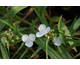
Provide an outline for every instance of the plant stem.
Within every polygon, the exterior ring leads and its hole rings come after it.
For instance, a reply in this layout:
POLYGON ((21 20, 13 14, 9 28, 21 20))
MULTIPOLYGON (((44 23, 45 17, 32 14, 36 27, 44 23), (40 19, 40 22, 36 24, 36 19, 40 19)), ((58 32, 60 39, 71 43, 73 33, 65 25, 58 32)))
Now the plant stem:
POLYGON ((48 59, 48 50, 47 52, 48 47, 48 43, 49 39, 47 39, 46 44, 46 59, 48 59))

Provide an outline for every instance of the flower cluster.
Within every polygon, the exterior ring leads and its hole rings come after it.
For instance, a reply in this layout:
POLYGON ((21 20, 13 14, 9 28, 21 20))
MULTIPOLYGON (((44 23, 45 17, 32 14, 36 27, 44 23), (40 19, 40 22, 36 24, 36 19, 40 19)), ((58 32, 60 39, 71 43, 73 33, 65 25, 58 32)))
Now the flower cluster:
MULTIPOLYGON (((50 27, 47 27, 43 24, 41 24, 38 28, 39 32, 36 33, 36 36, 33 34, 29 34, 29 36, 25 34, 22 36, 22 41, 26 43, 24 44, 28 47, 32 47, 33 45, 33 41, 35 41, 36 37, 42 37, 42 36, 46 34, 50 31, 50 27)), ((53 41, 56 46, 60 46, 61 42, 58 36, 57 38, 56 36, 55 41, 53 41)))

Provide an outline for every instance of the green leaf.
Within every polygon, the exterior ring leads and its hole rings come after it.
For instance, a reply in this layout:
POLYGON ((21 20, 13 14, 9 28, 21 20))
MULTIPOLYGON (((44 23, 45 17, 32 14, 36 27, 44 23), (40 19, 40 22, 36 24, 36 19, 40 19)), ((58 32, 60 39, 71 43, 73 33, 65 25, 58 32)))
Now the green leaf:
MULTIPOLYGON (((47 48, 48 54, 52 59, 62 59, 62 57, 53 49, 48 45, 48 50, 47 48)), ((46 43, 44 42, 46 41, 44 41, 39 38, 38 37, 36 41, 35 41, 38 46, 39 44, 39 46, 46 43)), ((43 50, 46 52, 46 46, 44 46, 43 50)))
MULTIPOLYGON (((5 24, 4 23, 0 21, 0 31, 7 25, 5 24)), ((0 19, 7 21, 5 22, 8 22, 8 18, 6 14, 1 18, 0 19)))
POLYGON ((40 15, 35 8, 34 10, 36 13, 38 17, 43 24, 45 24, 45 23, 40 15))
POLYGON ((1 15, 5 15, 7 11, 6 7, 2 6, 0 6, 0 13, 1 15))
POLYGON ((22 37, 22 32, 21 34, 18 28, 18 27, 17 25, 16 30, 22 37))
POLYGON ((73 28, 77 19, 77 15, 72 23, 71 27, 70 25, 70 30, 71 34, 75 33, 73 32, 73 28))
POLYGON ((35 7, 42 17, 43 12, 46 10, 47 6, 35 6, 35 7))
POLYGON ((6 37, 2 37, 1 41, 5 47, 5 45, 6 37))
POLYGON ((12 57, 12 58, 19 52, 22 47, 23 47, 24 43, 21 44, 21 45, 12 57))
POLYGON ((10 25, 7 21, 3 20, 0 19, 1 22, 9 26, 13 29, 15 30, 14 26, 10 25))
POLYGON ((73 40, 71 39, 72 40, 68 39, 70 41, 74 41, 74 44, 70 45, 66 50, 69 50, 77 46, 80 46, 80 40, 78 41, 73 40))
POLYGON ((32 54, 30 58, 34 57, 44 46, 45 45, 40 45, 42 46, 39 46, 37 50, 32 54))
POLYGON ((72 59, 72 57, 70 55, 61 44, 58 48, 59 51, 61 55, 64 59, 72 59))
MULTIPOLYGON (((15 18, 14 17, 18 12, 27 7, 28 6, 11 6, 10 8, 10 12, 9 10, 8 14, 11 18, 15 18)), ((10 25, 13 25, 13 22, 10 18, 9 21, 10 25)))
MULTIPOLYGON (((70 32, 64 23, 62 23, 62 29, 65 33, 63 34, 66 36, 71 36, 70 32)), ((70 41, 67 42, 71 45, 75 43, 71 41, 70 41)), ((75 47, 73 48, 76 52, 77 51, 75 47)), ((73 38, 65 37, 71 39, 73 38)))
POLYGON ((19 31, 23 31, 28 29, 28 27, 21 27, 20 26, 19 31))
POLYGON ((46 59, 48 59, 48 45, 49 39, 47 39, 46 42, 46 59))
POLYGON ((2 37, 1 41, 4 46, 5 46, 5 42, 8 50, 9 53, 9 43, 7 39, 6 41, 7 38, 6 37, 2 37))
POLYGON ((9 41, 6 42, 6 43, 8 51, 9 54, 9 41))
POLYGON ((36 21, 32 21, 31 30, 32 33, 34 33, 34 32, 35 28, 34 30, 35 22, 36 21))
POLYGON ((68 22, 73 21, 71 20, 73 19, 69 20, 63 23, 65 24, 70 23, 68 22))
POLYGON ((64 38, 62 33, 59 33, 59 37, 61 42, 62 42, 62 44, 66 45, 64 41, 64 38))
POLYGON ((61 34, 63 32, 62 29, 61 25, 62 27, 62 16, 61 16, 59 21, 58 24, 58 30, 61 34))
POLYGON ((26 49, 23 53, 19 59, 21 59, 26 53, 29 49, 30 48, 26 48, 26 49))
POLYGON ((62 57, 53 49, 49 46, 48 45, 48 50, 49 56, 53 59, 62 59, 62 57))
POLYGON ((73 35, 73 34, 77 29, 80 25, 80 18, 79 18, 76 20, 71 32, 71 35, 73 35))
POLYGON ((72 58, 75 58, 77 57, 80 56, 80 53, 77 54, 77 55, 72 58))
POLYGON ((49 26, 48 22, 43 14, 43 18, 46 26, 48 27, 49 26))
POLYGON ((2 43, 2 41, 0 44, 2 56, 3 56, 3 59, 9 59, 9 57, 7 51, 5 47, 2 43))

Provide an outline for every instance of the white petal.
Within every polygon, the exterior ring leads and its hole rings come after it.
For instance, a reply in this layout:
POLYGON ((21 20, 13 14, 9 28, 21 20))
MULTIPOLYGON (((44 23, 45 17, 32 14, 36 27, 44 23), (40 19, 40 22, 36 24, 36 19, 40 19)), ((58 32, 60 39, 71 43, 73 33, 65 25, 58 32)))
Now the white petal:
POLYGON ((62 44, 60 43, 55 42, 54 44, 57 46, 60 46, 62 44))
POLYGON ((32 47, 33 46, 33 42, 29 41, 30 42, 26 42, 25 45, 28 47, 32 47))
POLYGON ((59 38, 57 37, 56 37, 55 40, 56 43, 59 38))
POLYGON ((36 38, 34 34, 30 34, 29 37, 31 41, 34 41, 36 38))
POLYGON ((38 29, 39 30, 40 30, 44 29, 45 31, 46 27, 44 24, 41 24, 38 29))
POLYGON ((29 36, 25 34, 25 35, 22 36, 22 41, 25 42, 26 42, 26 41, 28 37, 29 36))
POLYGON ((37 32, 36 35, 36 37, 41 37, 45 34, 41 32, 37 32))
POLYGON ((60 38, 59 40, 59 36, 58 39, 59 43, 61 43, 60 38))
POLYGON ((45 35, 46 34, 50 31, 50 27, 47 27, 45 31, 45 35))

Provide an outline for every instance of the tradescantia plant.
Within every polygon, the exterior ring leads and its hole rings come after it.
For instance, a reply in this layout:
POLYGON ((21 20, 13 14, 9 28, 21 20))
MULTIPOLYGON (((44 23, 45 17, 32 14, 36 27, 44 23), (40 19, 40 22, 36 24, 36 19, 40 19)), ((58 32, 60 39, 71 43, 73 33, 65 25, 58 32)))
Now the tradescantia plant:
MULTIPOLYGON (((13 59, 20 58, 18 59, 25 58, 27 59, 32 58, 40 58, 40 57, 39 53, 43 53, 43 55, 44 55, 46 59, 71 59, 75 58, 80 55, 78 53, 77 55, 73 57, 68 51, 72 49, 76 51, 76 46, 80 45, 80 40, 79 40, 80 38, 74 37, 73 36, 73 35, 78 34, 79 34, 79 32, 75 32, 78 27, 79 27, 80 23, 79 24, 80 18, 75 17, 75 18, 72 25, 70 26, 72 27, 67 27, 65 24, 71 21, 66 21, 64 24, 62 21, 62 16, 57 17, 59 21, 58 20, 58 24, 54 24, 53 26, 52 21, 53 19, 49 17, 49 16, 46 10, 47 6, 41 7, 43 6, 38 7, 40 6, 35 6, 34 8, 34 6, 30 8, 30 12, 32 9, 32 11, 34 10, 37 16, 34 20, 31 21, 31 23, 25 20, 21 24, 20 20, 22 19, 17 15, 23 15, 23 13, 19 12, 25 8, 27 8, 27 6, 23 7, 25 6, 20 7, 12 6, 11 7, 8 13, 10 17, 12 17, 15 21, 14 23, 11 19, 7 17, 6 13, 5 13, 2 13, 3 17, 0 18, 0 24, 1 22, 0 30, 2 30, 6 25, 7 30, 4 30, 0 32, 0 39, 1 37, 0 44, 0 51, 1 49, 0 59, 10 59, 11 57, 11 59, 15 58, 13 59), (36 25, 37 21, 37 20, 41 22, 40 23, 36 25), (48 22, 46 18, 46 16, 48 18, 48 22), (45 56, 44 54, 43 52, 45 52, 45 56), (30 24, 30 28, 29 26, 30 24), (77 28, 76 26, 77 24, 77 28)), ((5 9, 5 12, 6 12, 7 8, 1 7, 0 8, 2 12, 5 9)), ((1 15, 1 12, 0 13, 1 15)))

